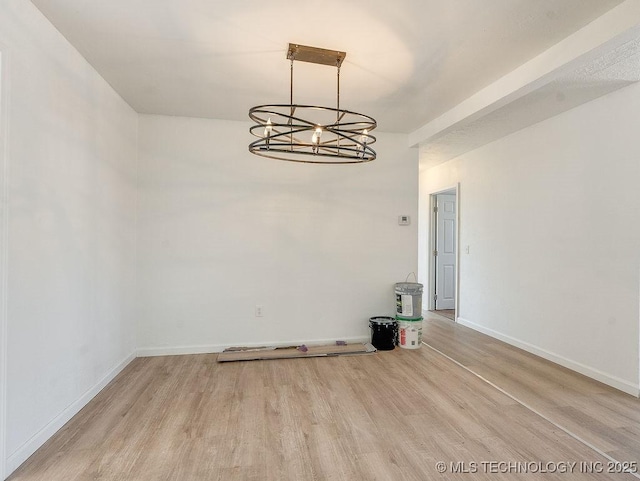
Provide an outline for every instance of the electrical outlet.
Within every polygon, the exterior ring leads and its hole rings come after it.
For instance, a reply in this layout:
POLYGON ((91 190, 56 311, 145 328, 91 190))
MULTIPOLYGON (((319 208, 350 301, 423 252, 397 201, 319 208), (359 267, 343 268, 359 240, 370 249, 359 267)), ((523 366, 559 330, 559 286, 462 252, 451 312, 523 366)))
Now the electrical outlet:
POLYGON ((256 305, 255 308, 255 316, 258 317, 263 317, 264 315, 264 310, 262 305, 256 305))

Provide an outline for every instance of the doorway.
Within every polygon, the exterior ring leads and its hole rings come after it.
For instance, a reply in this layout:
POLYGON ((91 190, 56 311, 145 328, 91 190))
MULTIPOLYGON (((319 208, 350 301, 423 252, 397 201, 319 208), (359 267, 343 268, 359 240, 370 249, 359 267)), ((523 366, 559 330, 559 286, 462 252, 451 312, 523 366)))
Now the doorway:
POLYGON ((451 320, 456 321, 457 291, 457 254, 458 235, 457 231, 458 203, 457 189, 453 188, 437 193, 431 194, 431 243, 430 256, 429 309, 451 320))

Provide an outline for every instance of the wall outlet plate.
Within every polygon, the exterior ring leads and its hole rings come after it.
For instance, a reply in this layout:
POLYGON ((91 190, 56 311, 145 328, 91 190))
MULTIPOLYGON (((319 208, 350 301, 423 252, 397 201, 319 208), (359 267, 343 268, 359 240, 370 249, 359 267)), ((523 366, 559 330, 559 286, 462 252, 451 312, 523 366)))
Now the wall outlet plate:
POLYGON ((398 225, 405 226, 410 225, 411 221, 410 216, 405 215, 402 215, 398 216, 398 225))

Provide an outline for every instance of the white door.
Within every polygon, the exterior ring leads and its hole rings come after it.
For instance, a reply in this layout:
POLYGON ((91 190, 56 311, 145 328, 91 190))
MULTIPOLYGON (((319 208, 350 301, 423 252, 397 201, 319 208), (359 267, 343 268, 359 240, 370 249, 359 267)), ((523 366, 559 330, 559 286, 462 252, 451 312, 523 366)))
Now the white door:
POLYGON ((455 309, 455 286, 456 240, 456 196, 449 194, 440 194, 436 196, 436 216, 437 221, 436 226, 436 274, 436 295, 435 306, 436 310, 455 309))

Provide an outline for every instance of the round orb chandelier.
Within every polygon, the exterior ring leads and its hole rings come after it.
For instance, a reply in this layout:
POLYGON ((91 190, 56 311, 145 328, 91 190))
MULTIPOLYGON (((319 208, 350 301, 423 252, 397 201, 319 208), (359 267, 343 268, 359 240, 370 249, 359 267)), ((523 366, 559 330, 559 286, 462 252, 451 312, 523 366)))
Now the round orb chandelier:
POLYGON ((256 124, 250 127, 250 133, 258 139, 249 144, 249 151, 254 154, 274 159, 297 162, 321 164, 341 164, 369 162, 376 158, 376 152, 370 147, 377 139, 369 133, 378 125, 372 117, 340 108, 340 67, 347 53, 294 44, 289 44, 287 57, 290 61, 290 104, 260 105, 249 109, 249 116, 256 124), (301 61, 337 67, 337 99, 335 108, 310 105, 293 104, 293 83, 294 61, 301 61))

